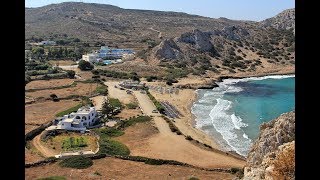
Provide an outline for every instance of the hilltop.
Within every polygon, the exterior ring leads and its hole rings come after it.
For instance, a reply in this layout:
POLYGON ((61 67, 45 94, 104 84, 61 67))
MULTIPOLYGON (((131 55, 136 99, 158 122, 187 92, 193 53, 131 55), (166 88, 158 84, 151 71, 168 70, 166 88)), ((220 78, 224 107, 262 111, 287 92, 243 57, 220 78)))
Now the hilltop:
POLYGON ((180 78, 188 74, 203 75, 231 74, 244 72, 273 71, 275 67, 294 67, 295 61, 295 50, 294 33, 288 28, 294 26, 294 9, 287 10, 274 17, 261 22, 232 20, 225 18, 212 18, 178 12, 125 9, 110 5, 74 2, 57 3, 37 8, 25 8, 25 16, 26 42, 36 38, 56 40, 71 38, 77 38, 91 48, 102 43, 112 47, 131 48, 137 52, 135 62, 109 66, 112 70, 121 71, 132 71, 139 72, 142 64, 145 71, 139 75, 147 75, 151 69, 159 69, 155 75, 164 75, 168 70, 172 74, 181 74, 170 78, 180 78), (284 17, 291 17, 290 22, 284 17))

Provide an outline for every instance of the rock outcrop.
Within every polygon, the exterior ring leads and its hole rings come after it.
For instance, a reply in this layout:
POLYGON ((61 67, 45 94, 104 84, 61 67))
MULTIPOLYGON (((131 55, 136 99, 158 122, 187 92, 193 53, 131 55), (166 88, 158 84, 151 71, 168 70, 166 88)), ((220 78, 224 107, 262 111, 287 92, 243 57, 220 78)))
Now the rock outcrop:
POLYGON ((204 52, 211 52, 215 49, 210 41, 210 34, 212 33, 207 32, 203 32, 197 29, 196 29, 191 32, 189 32, 182 34, 178 40, 180 42, 188 43, 193 45, 197 50, 204 52))
POLYGON ((278 117, 278 118, 267 123, 262 124, 260 128, 261 131, 259 137, 255 142, 252 147, 248 155, 247 160, 247 165, 244 169, 244 179, 248 180, 257 179, 294 179, 294 168, 295 164, 294 157, 295 127, 295 112, 285 113, 278 117))
POLYGON ((271 26, 277 29, 289 29, 293 28, 293 32, 295 32, 295 9, 293 8, 294 9, 289 9, 285 10, 274 17, 266 19, 266 20, 260 22, 262 26, 271 26))
POLYGON ((159 45, 154 48, 154 53, 157 58, 162 59, 176 59, 182 56, 180 48, 177 45, 173 40, 174 39, 166 39, 159 44, 159 45))

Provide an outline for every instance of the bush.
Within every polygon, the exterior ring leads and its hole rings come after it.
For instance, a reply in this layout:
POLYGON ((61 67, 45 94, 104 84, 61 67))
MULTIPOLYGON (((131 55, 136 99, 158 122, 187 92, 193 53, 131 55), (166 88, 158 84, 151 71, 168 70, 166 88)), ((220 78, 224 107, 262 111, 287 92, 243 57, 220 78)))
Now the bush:
POLYGON ((57 101, 59 101, 59 99, 57 95, 55 94, 51 94, 50 96, 52 100, 56 102, 57 101))
POLYGON ((105 138, 101 138, 99 142, 100 144, 99 153, 101 153, 111 155, 129 155, 130 153, 130 151, 127 146, 117 141, 111 139, 105 138))
POLYGON ((109 98, 109 102, 112 107, 116 108, 119 107, 117 108, 122 108, 122 105, 120 101, 118 100, 120 99, 113 98, 109 98))
POLYGON ((130 103, 126 104, 126 107, 129 109, 135 109, 139 106, 138 105, 137 103, 130 103))
POLYGON ((153 80, 157 80, 157 77, 155 76, 147 76, 146 78, 147 82, 152 82, 153 80))
POLYGON ((67 167, 79 169, 84 169, 89 167, 93 165, 93 161, 90 158, 82 156, 73 156, 71 157, 63 160, 58 164, 62 167, 67 167))
POLYGON ((185 139, 190 141, 194 139, 192 137, 188 135, 188 136, 185 137, 185 139))
POLYGON ((83 71, 92 70, 94 67, 91 63, 83 60, 81 60, 78 65, 78 68, 83 71))
POLYGON ((100 136, 116 137, 121 136, 125 133, 123 131, 112 128, 107 128, 105 129, 101 129, 99 132, 100 136))
POLYGON ((108 93, 108 91, 107 86, 103 85, 99 86, 98 86, 95 91, 100 94, 103 95, 107 95, 108 93))
POLYGON ((191 177, 187 180, 199 180, 199 178, 195 177, 191 177))
POLYGON ((72 70, 68 70, 66 71, 69 78, 73 79, 75 75, 75 71, 72 70))
POLYGON ((151 120, 152 118, 148 116, 139 116, 137 117, 129 118, 129 120, 125 121, 123 121, 123 123, 122 127, 125 128, 133 125, 137 123, 146 122, 151 120))
POLYGON ((156 100, 150 93, 151 92, 147 91, 147 94, 156 107, 159 112, 163 114, 164 114, 165 109, 164 108, 161 104, 161 103, 156 100))

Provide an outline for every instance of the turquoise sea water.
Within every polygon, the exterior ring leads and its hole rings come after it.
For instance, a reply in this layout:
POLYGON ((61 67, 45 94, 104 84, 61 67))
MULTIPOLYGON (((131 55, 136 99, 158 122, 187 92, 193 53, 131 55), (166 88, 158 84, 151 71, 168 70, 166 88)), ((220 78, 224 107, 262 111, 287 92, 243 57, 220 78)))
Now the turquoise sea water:
POLYGON ((196 118, 196 127, 202 130, 213 137, 225 150, 235 151, 239 154, 246 156, 254 140, 258 137, 259 131, 259 127, 263 122, 267 122, 277 117, 283 113, 294 110, 295 106, 295 78, 291 75, 285 75, 281 76, 274 76, 258 77, 239 79, 227 79, 220 83, 218 87, 211 90, 197 90, 198 99, 193 105, 191 109, 196 118))

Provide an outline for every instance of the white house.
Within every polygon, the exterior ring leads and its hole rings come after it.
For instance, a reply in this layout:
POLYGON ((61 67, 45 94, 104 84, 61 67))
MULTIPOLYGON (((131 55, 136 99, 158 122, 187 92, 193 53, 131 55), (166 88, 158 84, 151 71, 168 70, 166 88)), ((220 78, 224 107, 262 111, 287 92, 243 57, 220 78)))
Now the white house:
POLYGON ((48 128, 47 129, 47 130, 60 129, 76 131, 85 131, 87 127, 88 127, 92 126, 97 119, 97 113, 95 109, 95 107, 81 107, 74 113, 70 113, 69 115, 65 115, 65 116, 61 118, 57 125, 53 125, 48 128))
POLYGON ((97 62, 99 57, 98 54, 93 53, 91 54, 82 55, 82 59, 85 61, 92 62, 90 63, 97 62))
POLYGON ((41 45, 56 45, 56 42, 54 41, 41 41, 41 42, 37 44, 41 45))

